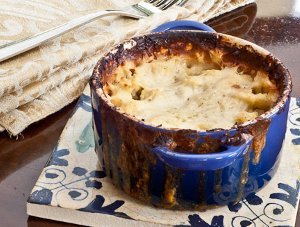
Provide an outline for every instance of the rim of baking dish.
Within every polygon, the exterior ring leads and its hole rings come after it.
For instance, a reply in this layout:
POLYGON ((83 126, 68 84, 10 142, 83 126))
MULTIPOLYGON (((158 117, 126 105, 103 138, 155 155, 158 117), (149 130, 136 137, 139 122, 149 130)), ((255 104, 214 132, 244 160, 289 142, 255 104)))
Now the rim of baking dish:
POLYGON ((100 72, 98 71, 99 65, 103 64, 106 57, 112 54, 114 55, 121 46, 127 49, 132 49, 135 45, 134 39, 143 39, 150 35, 163 36, 166 32, 151 33, 147 35, 139 36, 121 43, 109 51, 99 60, 95 66, 92 76, 90 80, 91 89, 95 89, 97 94, 112 110, 117 112, 127 118, 146 127, 163 130, 170 131, 186 131, 195 132, 201 134, 212 133, 216 132, 225 131, 229 132, 248 126, 254 125, 260 121, 270 119, 284 107, 290 95, 292 88, 292 83, 291 76, 288 70, 281 61, 267 50, 253 43, 243 39, 229 35, 221 33, 213 33, 205 31, 195 30, 191 31, 187 30, 176 30, 172 31, 167 31, 167 33, 208 33, 213 36, 216 36, 217 39, 222 38, 222 42, 226 42, 231 45, 246 46, 251 46, 255 52, 259 54, 264 57, 269 56, 275 64, 282 66, 284 76, 284 85, 283 90, 280 96, 277 100, 275 105, 267 111, 252 120, 247 121, 241 124, 235 124, 230 128, 226 129, 222 128, 216 128, 208 130, 201 130, 178 128, 158 127, 154 125, 145 122, 125 112, 121 111, 118 107, 114 106, 108 98, 103 90, 100 80, 100 72), (97 88, 96 84, 101 84, 101 86, 97 88))

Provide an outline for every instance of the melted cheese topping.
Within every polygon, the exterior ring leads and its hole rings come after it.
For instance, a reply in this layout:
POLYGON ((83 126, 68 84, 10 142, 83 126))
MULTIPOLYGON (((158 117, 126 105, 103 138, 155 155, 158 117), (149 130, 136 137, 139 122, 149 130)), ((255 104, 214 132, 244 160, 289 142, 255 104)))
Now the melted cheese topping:
POLYGON ((239 124, 255 118, 262 113, 268 110, 276 102, 278 95, 275 84, 271 81, 266 73, 259 71, 253 76, 238 72, 238 68, 221 68, 213 64, 201 64, 197 61, 181 57, 174 57, 169 59, 148 60, 136 66, 132 63, 127 63, 123 66, 118 68, 114 76, 114 81, 105 85, 104 90, 110 100, 119 110, 135 117, 150 125, 170 128, 193 129, 201 131, 217 128, 222 128, 226 129, 230 128, 235 124, 239 124))

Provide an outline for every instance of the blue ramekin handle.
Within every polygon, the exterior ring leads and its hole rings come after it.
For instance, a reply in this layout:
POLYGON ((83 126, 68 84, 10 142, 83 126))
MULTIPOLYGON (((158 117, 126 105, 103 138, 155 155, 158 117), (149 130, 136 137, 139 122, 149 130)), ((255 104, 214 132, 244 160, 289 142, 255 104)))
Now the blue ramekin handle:
POLYGON ((217 32, 209 26, 199 22, 188 20, 177 20, 175 21, 171 21, 163 24, 152 31, 155 32, 162 32, 172 30, 200 30, 210 32, 217 32))
POLYGON ((180 153, 169 150, 167 147, 159 146, 153 148, 152 150, 158 157, 161 161, 170 166, 173 167, 186 170, 190 170, 205 171, 221 169, 227 167, 239 158, 245 155, 251 145, 253 137, 251 135, 243 134, 243 138, 246 139, 244 143, 238 146, 227 146, 226 150, 222 152, 206 154, 192 154, 180 153))

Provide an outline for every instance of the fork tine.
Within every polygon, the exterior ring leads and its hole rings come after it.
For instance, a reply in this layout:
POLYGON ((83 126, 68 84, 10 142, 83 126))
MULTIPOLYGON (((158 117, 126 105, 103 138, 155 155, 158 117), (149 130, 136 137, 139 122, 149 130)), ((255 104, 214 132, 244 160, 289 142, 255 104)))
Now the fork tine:
POLYGON ((142 1, 132 6, 132 7, 148 16, 149 16, 160 11, 161 10, 165 10, 175 4, 178 6, 182 6, 184 3, 188 1, 189 0, 142 0, 142 1))
POLYGON ((168 0, 168 1, 164 3, 164 4, 159 7, 160 9, 165 10, 167 9, 179 1, 182 1, 180 0, 168 0))
POLYGON ((177 6, 181 6, 185 4, 188 0, 149 0, 147 1, 156 7, 160 8, 161 10, 165 10, 176 4, 177 6))
POLYGON ((183 0, 179 1, 176 5, 178 6, 182 6, 189 0, 183 0))
POLYGON ((162 5, 163 3, 167 1, 168 0, 153 0, 152 3, 154 6, 158 7, 162 5))

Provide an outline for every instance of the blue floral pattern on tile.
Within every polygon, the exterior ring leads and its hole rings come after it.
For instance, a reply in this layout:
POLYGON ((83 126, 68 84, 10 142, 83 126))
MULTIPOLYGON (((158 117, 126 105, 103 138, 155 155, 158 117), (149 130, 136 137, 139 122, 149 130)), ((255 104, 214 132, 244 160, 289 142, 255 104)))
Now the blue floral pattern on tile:
POLYGON ((100 213, 112 215, 119 217, 130 219, 133 219, 126 214, 122 212, 116 212, 116 210, 122 206, 125 202, 122 200, 118 200, 106 206, 103 206, 105 199, 103 196, 99 195, 97 195, 95 199, 87 206, 83 208, 82 208, 78 210, 95 213, 100 213))
POLYGON ((72 172, 74 174, 78 176, 82 176, 86 174, 87 172, 88 171, 84 168, 80 167, 75 167, 72 172))
MULTIPOLYGON (((299 137, 297 137, 293 139, 292 138, 292 143, 295 145, 300 145, 300 136, 299 132, 300 134, 300 130, 298 129, 291 129, 291 133, 295 135, 299 136, 299 137), (299 131, 296 131, 297 130, 299 131)), ((299 120, 300 122, 300 117, 299 120)))
POLYGON ((74 114, 75 112, 76 114, 76 111, 80 108, 86 111, 87 112, 92 112, 91 103, 91 98, 90 96, 83 93, 80 98, 75 108, 74 114))
POLYGON ((89 180, 85 182, 86 187, 89 187, 87 188, 91 187, 96 189, 100 189, 102 187, 102 183, 98 181, 94 180, 90 181, 92 180, 89 180))
POLYGON ((58 177, 60 175, 53 173, 47 173, 46 172, 45 177, 48 178, 54 179, 58 177))
MULTIPOLYGON (((232 212, 238 213, 238 211, 245 205, 254 216, 254 218, 247 217, 238 215, 233 218, 231 222, 232 226, 252 226, 250 225, 259 226, 261 225, 266 226, 273 226, 272 223, 273 221, 280 222, 284 222, 290 219, 286 218, 284 213, 285 209, 283 205, 277 201, 271 202, 266 203, 268 204, 263 205, 263 199, 254 193, 250 193, 246 198, 239 202, 235 204, 232 203, 228 205, 228 209, 232 212), (263 212, 258 213, 254 211, 251 207, 251 205, 258 206, 262 205, 260 210, 263 212), (267 224, 266 219, 270 221, 267 224)), ((300 183, 297 180, 296 188, 292 187, 289 185, 281 183, 278 184, 278 189, 281 189, 288 193, 271 193, 269 198, 283 201, 288 203, 295 208, 298 200, 299 190, 300 183)), ((288 226, 286 225, 279 225, 282 226, 288 226)))
MULTIPOLYGON (((300 104, 300 98, 297 98, 295 103, 297 104, 291 108, 290 111, 290 115, 289 120, 293 126, 294 125, 296 127, 298 126, 299 128, 300 124, 300 110, 299 112, 300 104)), ((291 134, 295 136, 292 140, 292 143, 295 145, 300 145, 300 129, 298 128, 294 128, 294 127, 290 129, 291 134)))
POLYGON ((93 135, 92 123, 92 119, 86 126, 82 132, 78 140, 76 140, 76 148, 78 152, 82 153, 87 151, 91 148, 93 148, 95 147, 95 143, 93 135))
POLYGON ((51 204, 53 194, 51 190, 47 189, 40 189, 42 190, 37 190, 31 193, 31 194, 28 200, 31 203, 47 205, 51 204))
POLYGON ((211 224, 208 223, 204 220, 197 214, 191 214, 193 215, 189 215, 188 218, 190 225, 177 225, 177 227, 212 227, 224 227, 224 216, 222 215, 214 216, 212 219, 211 224))
POLYGON ((274 199, 278 199, 286 202, 293 206, 295 209, 297 204, 299 194, 300 182, 298 181, 296 182, 296 186, 295 188, 287 184, 281 183, 278 184, 278 188, 279 188, 285 191, 285 193, 272 193, 270 196, 270 198, 274 199))
MULTIPOLYGON (((85 184, 86 188, 90 188, 101 189, 103 185, 99 179, 103 178, 106 176, 103 171, 95 170, 88 172, 88 170, 84 168, 80 167, 73 167, 72 174, 80 178, 74 178, 74 181, 66 182, 66 174, 63 170, 55 168, 47 168, 44 172, 44 177, 50 180, 46 182, 39 181, 36 186, 42 188, 33 192, 30 196, 28 202, 47 205, 51 204, 52 199, 53 195, 53 191, 57 191, 55 195, 58 198, 61 194, 69 196, 72 200, 77 201, 82 201, 88 198, 89 191, 85 189, 81 188, 73 187, 74 184, 83 181, 85 184), (58 186, 50 189, 44 188, 41 184, 53 184, 58 186)), ((129 219, 133 219, 126 214, 121 212, 115 211, 124 204, 125 201, 117 200, 108 205, 103 206, 105 199, 102 195, 97 195, 95 199, 87 206, 78 210, 89 212, 108 214, 129 219)), ((62 150, 58 150, 60 155, 62 150)), ((53 165, 53 163, 49 165, 48 166, 53 165)))
POLYGON ((70 153, 68 149, 63 149, 57 150, 57 148, 55 148, 49 161, 48 161, 47 165, 64 166, 68 166, 68 161, 62 157, 69 155, 70 153))

